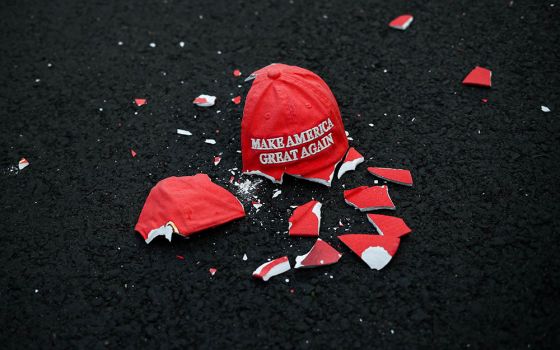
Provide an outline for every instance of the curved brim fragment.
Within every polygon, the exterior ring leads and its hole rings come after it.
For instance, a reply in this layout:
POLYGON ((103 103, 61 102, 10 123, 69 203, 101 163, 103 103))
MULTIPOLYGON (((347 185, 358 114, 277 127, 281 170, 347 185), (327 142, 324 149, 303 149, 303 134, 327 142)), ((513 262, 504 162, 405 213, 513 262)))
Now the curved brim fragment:
POLYGON ((147 198, 135 228, 148 243, 154 238, 160 235, 165 236, 169 241, 171 233, 169 226, 172 228, 172 232, 185 236, 232 221, 245 216, 245 211, 238 199, 225 189, 213 183, 206 174, 198 174, 194 176, 170 177, 160 181, 151 190, 147 198))
POLYGON ((380 270, 389 263, 396 252, 400 243, 400 239, 396 237, 376 235, 366 234, 348 234, 337 237, 356 254, 372 269, 380 270))
POLYGON ((282 257, 263 264, 254 271, 252 275, 255 278, 261 279, 264 281, 268 281, 272 277, 283 273, 291 269, 291 268, 287 255, 282 257))

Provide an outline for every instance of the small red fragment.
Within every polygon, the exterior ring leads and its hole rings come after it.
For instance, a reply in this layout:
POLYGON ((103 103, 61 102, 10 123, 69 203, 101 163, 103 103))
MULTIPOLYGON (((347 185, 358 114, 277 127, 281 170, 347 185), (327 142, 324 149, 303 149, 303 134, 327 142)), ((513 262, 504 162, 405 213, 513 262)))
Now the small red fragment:
POLYGON ((233 182, 235 178, 234 176, 230 176, 229 183, 233 183, 233 182))
POLYGON ((312 200, 296 208, 289 220, 289 236, 313 236, 315 237, 319 235, 321 216, 321 209, 322 205, 319 201, 312 200))
POLYGON ((492 83, 491 82, 492 72, 488 69, 481 67, 477 66, 465 77, 462 83, 465 85, 470 85, 484 87, 491 87, 492 83))
POLYGON ((382 209, 387 209, 394 210, 395 206, 389 195, 387 186, 374 186, 370 187, 366 186, 363 186, 344 191, 344 196, 346 203, 357 208, 362 212, 366 211, 382 209))
POLYGON ((291 269, 290 263, 287 256, 282 257, 278 258, 269 262, 265 263, 260 266, 253 272, 252 276, 255 278, 261 279, 264 281, 268 281, 272 277, 278 275, 287 271, 291 269))
POLYGON ((237 105, 239 105, 241 102, 241 96, 237 96, 237 97, 232 98, 232 102, 237 105))
POLYGON ((380 235, 396 237, 400 237, 407 234, 411 232, 411 230, 406 224, 404 220, 400 218, 392 216, 376 214, 367 214, 368 220, 373 224, 377 231, 380 235))
POLYGON ((153 187, 147 198, 135 228, 142 236, 147 243, 159 235, 163 235, 170 241, 173 232, 183 236, 188 236, 197 232, 226 223, 245 216, 245 211, 238 199, 225 189, 213 183, 206 174, 198 174, 193 176, 175 177, 170 177, 162 180, 153 187))
POLYGON ((380 270, 388 264, 396 252, 400 243, 400 239, 396 237, 366 234, 349 234, 338 236, 338 238, 356 254, 372 269, 380 270))
POLYGON ((184 260, 185 259, 184 256, 180 255, 176 255, 176 258, 179 260, 184 260))
POLYGON ((220 163, 222 158, 218 156, 215 156, 214 159, 214 165, 216 166, 220 163))
POLYGON ((137 153, 132 149, 130 149, 131 154, 133 158, 136 157, 137 153))
POLYGON ((19 162, 18 165, 18 169, 21 170, 25 168, 30 164, 28 160, 26 158, 22 158, 19 162))
POLYGON ((233 75, 236 77, 238 77, 242 75, 242 74, 239 69, 235 69, 233 72, 233 75))
POLYGON ((200 107, 210 107, 214 105, 216 100, 216 97, 214 96, 202 94, 197 97, 193 100, 193 103, 200 107))
POLYGON ((402 169, 384 168, 376 167, 368 167, 368 171, 372 174, 384 180, 403 185, 410 186, 414 185, 413 184, 412 176, 409 170, 402 169))
POLYGON ((481 101, 484 103, 487 103, 488 101, 488 99, 487 98, 483 98, 481 101))
POLYGON ((406 30, 412 22, 413 20, 413 16, 409 14, 406 14, 399 16, 391 21, 389 24, 390 27, 396 29, 402 30, 406 30))
POLYGON ((294 268, 308 268, 328 265, 333 264, 339 261, 341 254, 335 249, 331 245, 318 238, 316 242, 309 252, 303 255, 296 257, 296 263, 294 268))
POLYGON ((209 271, 212 276, 214 276, 217 271, 217 269, 215 268, 210 268, 209 271))
POLYGON ((348 151, 341 166, 340 167, 338 173, 338 179, 340 179, 346 172, 350 171, 355 170, 358 165, 364 162, 364 157, 352 146, 348 151))
POLYGON ((139 107, 143 105, 147 104, 147 100, 145 99, 136 98, 135 101, 134 99, 136 105, 139 107))

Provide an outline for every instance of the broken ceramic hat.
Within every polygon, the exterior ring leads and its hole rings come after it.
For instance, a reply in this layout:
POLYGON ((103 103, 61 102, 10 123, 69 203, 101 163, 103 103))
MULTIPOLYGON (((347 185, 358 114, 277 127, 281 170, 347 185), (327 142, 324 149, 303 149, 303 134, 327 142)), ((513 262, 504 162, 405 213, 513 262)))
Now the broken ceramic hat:
POLYGON ((241 131, 242 160, 244 173, 263 176, 277 183, 282 183, 285 174, 330 186, 334 175, 335 168, 345 155, 348 148, 348 142, 337 101, 326 83, 317 75, 308 70, 299 67, 282 64, 272 64, 257 71, 251 75, 255 79, 245 101, 241 131))

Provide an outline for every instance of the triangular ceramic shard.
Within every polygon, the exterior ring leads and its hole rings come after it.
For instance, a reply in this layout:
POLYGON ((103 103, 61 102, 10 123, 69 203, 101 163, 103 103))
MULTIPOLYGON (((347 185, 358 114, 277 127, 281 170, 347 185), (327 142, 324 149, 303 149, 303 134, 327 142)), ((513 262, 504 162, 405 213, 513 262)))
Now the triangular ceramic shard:
POLYGON ((170 177, 160 181, 152 189, 147 198, 135 228, 148 243, 157 235, 163 235, 169 238, 169 230, 165 226, 170 225, 175 233, 185 236, 217 226, 245 216, 245 211, 238 199, 225 189, 213 183, 206 174, 198 174, 193 176, 177 177, 170 177))
POLYGON ((28 160, 24 158, 23 158, 19 161, 18 166, 18 168, 19 170, 23 170, 25 168, 30 164, 28 160))
POLYGON ((214 96, 202 94, 193 100, 193 103, 200 107, 210 107, 214 105, 216 100, 216 97, 214 96))
POLYGON ((237 96, 231 99, 233 103, 237 105, 241 103, 241 96, 237 96))
POLYGON ((309 252, 303 255, 296 257, 296 263, 294 268, 309 268, 330 265, 335 263, 339 261, 341 254, 335 249, 327 243, 318 238, 316 242, 309 252))
POLYGON ((346 172, 355 170, 358 165, 364 162, 364 157, 352 146, 348 151, 339 169, 337 176, 339 180, 346 172))
POLYGON ((146 104, 147 102, 147 100, 146 99, 142 99, 138 98, 134 100, 136 105, 139 107, 146 104))
POLYGON ((376 167, 368 167, 368 171, 372 174, 384 180, 403 185, 408 186, 413 186, 413 181, 412 176, 409 170, 401 169, 386 168, 376 167))
POLYGON ((255 278, 261 279, 264 281, 268 281, 272 277, 283 273, 291 269, 290 263, 287 256, 282 257, 263 264, 254 271, 252 275, 255 278))
POLYGON ((488 69, 481 67, 477 66, 465 77, 462 83, 465 85, 471 85, 483 87, 491 87, 492 83, 491 82, 492 72, 488 69))
POLYGON ((399 237, 410 233, 411 229, 407 225, 403 219, 397 217, 385 215, 375 214, 367 214, 368 219, 374 226, 379 234, 386 236, 399 237))
POLYGON ((297 207, 289 219, 289 236, 306 236, 317 237, 319 234, 321 218, 321 211, 322 203, 313 200, 303 205, 297 207))
POLYGON ((409 14, 406 14, 399 16, 391 21, 389 24, 390 27, 396 29, 402 30, 406 30, 412 22, 413 20, 413 16, 409 14))
POLYGON ((366 234, 348 234, 337 237, 356 254, 372 269, 380 270, 388 264, 397 251, 400 241, 400 239, 396 237, 376 235, 366 234))
POLYGON ((363 212, 372 210, 387 209, 394 210, 395 206, 389 195, 387 186, 374 186, 370 187, 366 186, 362 186, 356 188, 344 191, 344 196, 346 203, 358 209, 363 212))

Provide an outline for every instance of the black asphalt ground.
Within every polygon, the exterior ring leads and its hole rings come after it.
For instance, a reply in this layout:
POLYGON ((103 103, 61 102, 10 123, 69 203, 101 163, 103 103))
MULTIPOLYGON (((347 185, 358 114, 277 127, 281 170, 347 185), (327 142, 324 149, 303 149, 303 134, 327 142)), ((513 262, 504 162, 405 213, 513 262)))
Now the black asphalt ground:
POLYGON ((559 186, 560 84, 560 4, 550 1, 242 1, 5 1, 0 2, 0 133, 0 299, 0 343, 3 348, 111 348, 320 349, 324 348, 395 349, 435 348, 532 349, 557 348, 560 342, 559 186), (241 167, 239 131, 243 107, 229 102, 234 95, 245 96, 251 84, 241 82, 249 73, 276 61, 314 70, 328 83, 337 98, 352 145, 366 155, 367 162, 329 188, 290 178, 281 187, 255 177, 234 177, 255 184, 251 193, 264 204, 258 213, 250 204, 252 197, 229 183, 230 169, 241 167), (247 218, 187 239, 157 240, 147 246, 133 229, 149 189, 164 177, 192 175, 202 171, 241 198, 248 213, 247 218), (371 270, 336 239, 338 234, 375 232, 365 216, 344 203, 342 188, 373 184, 375 178, 366 172, 367 165, 411 168, 415 187, 389 186, 400 215, 415 231, 403 239, 395 258, 383 271, 371 270), (323 202, 322 238, 345 254, 338 264, 318 269, 290 271, 265 283, 251 279, 252 270, 269 258, 306 253, 314 241, 289 238, 286 234, 291 205, 302 204, 313 197, 323 202), (493 71, 492 89, 461 86, 462 78, 478 64, 493 71), (412 13, 416 19, 405 32, 389 29, 386 23, 402 13, 412 13), (215 108, 197 110, 190 101, 203 92, 219 97, 215 108), (12 168, 24 156, 31 165, 20 172, 12 168), (131 102, 138 97, 148 98, 148 104, 139 108, 131 102), (191 131, 193 136, 176 135, 177 127, 191 131), (222 162, 214 167, 213 156, 222 153, 222 162), (231 75, 236 67, 244 73, 240 79, 231 75), (283 193, 273 200, 270 195, 279 187, 283 193), (215 138, 216 146, 204 143, 204 138, 215 138), (207 270, 212 266, 219 271, 212 277, 207 270))

